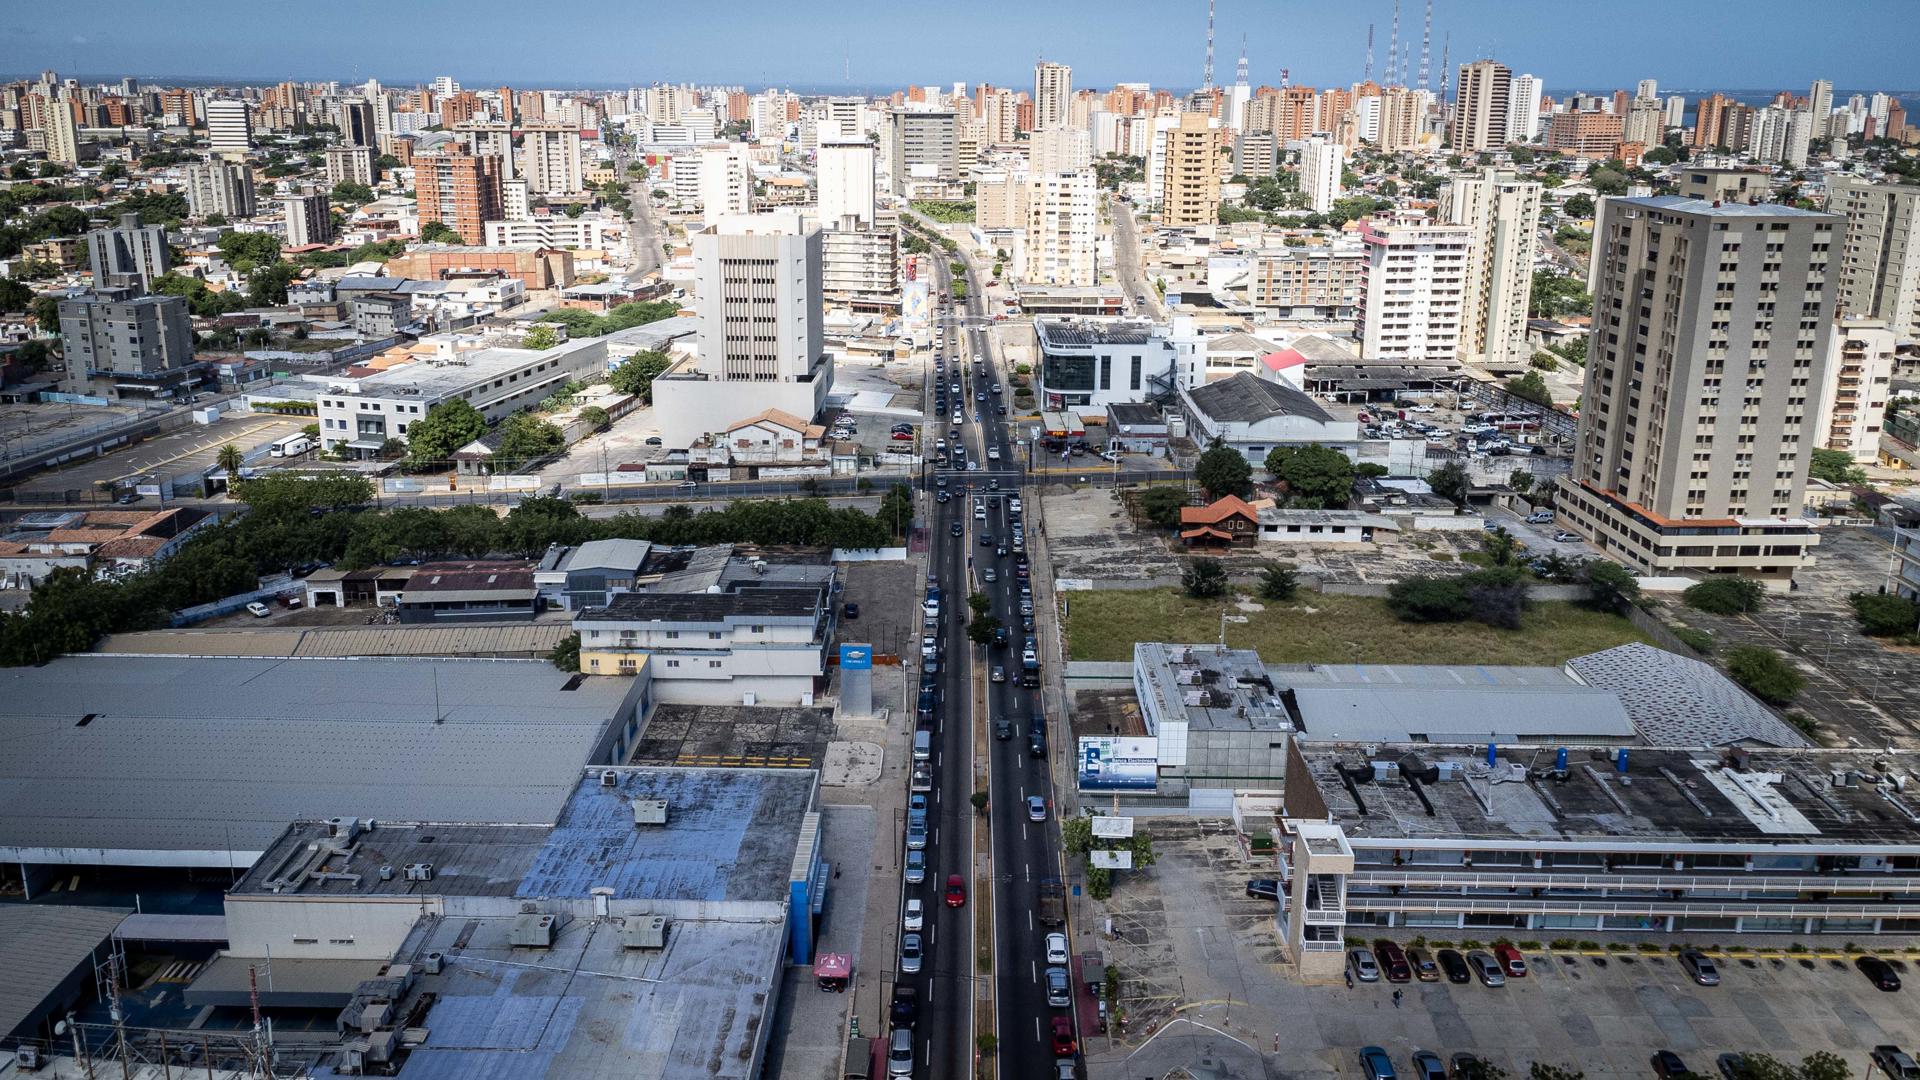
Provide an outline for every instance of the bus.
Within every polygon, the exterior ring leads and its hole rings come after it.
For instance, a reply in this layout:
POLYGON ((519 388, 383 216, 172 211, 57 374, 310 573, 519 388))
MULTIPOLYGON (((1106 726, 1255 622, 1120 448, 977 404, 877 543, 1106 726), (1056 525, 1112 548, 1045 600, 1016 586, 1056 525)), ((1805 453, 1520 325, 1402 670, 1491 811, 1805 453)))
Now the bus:
POLYGON ((304 433, 297 433, 274 441, 269 448, 269 456, 274 457, 296 457, 313 449, 313 440, 304 433))

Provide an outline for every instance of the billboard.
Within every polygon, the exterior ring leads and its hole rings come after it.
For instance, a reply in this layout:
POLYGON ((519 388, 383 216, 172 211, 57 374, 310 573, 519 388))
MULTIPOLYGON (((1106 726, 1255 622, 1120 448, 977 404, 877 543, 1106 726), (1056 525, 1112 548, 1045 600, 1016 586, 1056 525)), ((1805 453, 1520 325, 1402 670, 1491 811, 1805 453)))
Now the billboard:
POLYGON ((841 670, 872 670, 872 647, 866 644, 841 644, 839 654, 841 670))
POLYGON ((1157 783, 1157 739, 1150 738, 1100 736, 1082 737, 1078 741, 1078 759, 1077 772, 1078 788, 1083 791, 1155 790, 1157 783))
POLYGON ((1133 852, 1129 850, 1109 850, 1093 849, 1088 852, 1089 862, 1093 867, 1111 869, 1133 869, 1133 852))

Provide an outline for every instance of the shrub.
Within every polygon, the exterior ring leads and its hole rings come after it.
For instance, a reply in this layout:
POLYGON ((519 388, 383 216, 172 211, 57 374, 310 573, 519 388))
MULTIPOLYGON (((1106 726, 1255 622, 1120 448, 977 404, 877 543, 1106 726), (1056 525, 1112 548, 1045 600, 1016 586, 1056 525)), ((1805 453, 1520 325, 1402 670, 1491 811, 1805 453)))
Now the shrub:
POLYGON ((1784 719, 1797 730, 1810 739, 1816 738, 1821 727, 1818 721, 1800 712, 1787 713, 1784 719))
POLYGON ((1715 647, 1715 640, 1710 633, 1690 627, 1673 627, 1672 632, 1677 639, 1702 655, 1711 655, 1715 647))
POLYGON ((1730 615, 1754 612, 1760 608, 1764 597, 1764 589, 1758 582, 1740 576, 1718 576, 1690 587, 1683 592, 1682 599, 1688 606, 1711 614, 1730 615))
POLYGON ((1890 594, 1855 592, 1848 599, 1864 634, 1874 637, 1894 637, 1914 634, 1920 625, 1920 604, 1900 596, 1890 594))
POLYGON ((1401 620, 1411 622, 1453 622, 1465 620, 1472 609, 1460 579, 1449 577, 1414 577, 1392 584, 1386 598, 1387 606, 1401 620))
POLYGON ((1760 646, 1741 646, 1727 651, 1725 658, 1728 674, 1737 683, 1762 700, 1780 706, 1789 703, 1805 685, 1805 679, 1774 650, 1760 646))
POLYGON ((1272 601, 1287 601, 1294 597, 1298 588, 1298 577, 1296 569, 1288 564, 1275 562, 1267 564, 1264 568, 1260 587, 1260 594, 1264 599, 1272 601))
POLYGON ((1223 596, 1227 591, 1228 583, 1226 571, 1218 559, 1198 557, 1190 560, 1182 572, 1182 584, 1190 597, 1201 599, 1223 596))
POLYGON ((1538 950, 1541 946, 1541 942, 1534 940, 1522 940, 1518 942, 1518 948, 1525 950, 1538 950))
POLYGON ((1549 941, 1549 947, 1558 950, 1574 950, 1577 946, 1575 939, 1567 938, 1557 938, 1549 941))

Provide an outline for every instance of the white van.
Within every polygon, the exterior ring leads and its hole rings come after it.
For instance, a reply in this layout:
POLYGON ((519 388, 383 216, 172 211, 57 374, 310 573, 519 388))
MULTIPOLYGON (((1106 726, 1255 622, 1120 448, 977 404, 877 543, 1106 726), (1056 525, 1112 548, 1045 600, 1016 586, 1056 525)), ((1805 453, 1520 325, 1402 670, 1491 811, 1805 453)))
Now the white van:
POLYGON ((914 736, 912 756, 915 761, 929 761, 931 757, 931 732, 926 730, 917 730, 914 736))

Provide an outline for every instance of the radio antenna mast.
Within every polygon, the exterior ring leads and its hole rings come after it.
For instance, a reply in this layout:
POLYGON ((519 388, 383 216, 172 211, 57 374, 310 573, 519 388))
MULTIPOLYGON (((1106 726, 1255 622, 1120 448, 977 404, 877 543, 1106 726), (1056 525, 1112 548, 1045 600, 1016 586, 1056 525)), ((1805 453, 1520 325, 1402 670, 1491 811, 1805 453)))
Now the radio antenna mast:
POLYGON ((1214 86, 1214 37, 1215 5, 1214 0, 1208 0, 1207 34, 1205 63, 1203 75, 1203 90, 1211 90, 1214 86))

